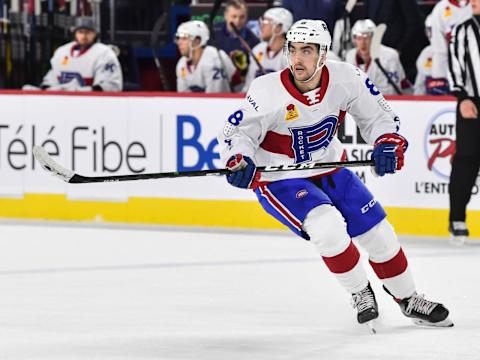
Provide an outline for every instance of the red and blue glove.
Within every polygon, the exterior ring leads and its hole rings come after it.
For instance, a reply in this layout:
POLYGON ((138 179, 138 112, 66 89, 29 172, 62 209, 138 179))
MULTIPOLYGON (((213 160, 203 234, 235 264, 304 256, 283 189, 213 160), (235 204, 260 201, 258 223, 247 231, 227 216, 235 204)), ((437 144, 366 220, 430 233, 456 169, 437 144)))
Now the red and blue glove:
POLYGON ((236 154, 228 159, 226 167, 233 172, 227 176, 227 181, 232 185, 236 187, 247 189, 248 188, 254 188, 261 175, 256 169, 256 167, 252 159, 247 156, 244 156, 240 154, 236 154))
POLYGON ((404 153, 408 147, 408 141, 402 136, 398 134, 393 133, 389 134, 385 134, 381 136, 375 141, 372 156, 375 166, 376 175, 383 176, 388 173, 394 173, 399 170, 404 166, 404 153))

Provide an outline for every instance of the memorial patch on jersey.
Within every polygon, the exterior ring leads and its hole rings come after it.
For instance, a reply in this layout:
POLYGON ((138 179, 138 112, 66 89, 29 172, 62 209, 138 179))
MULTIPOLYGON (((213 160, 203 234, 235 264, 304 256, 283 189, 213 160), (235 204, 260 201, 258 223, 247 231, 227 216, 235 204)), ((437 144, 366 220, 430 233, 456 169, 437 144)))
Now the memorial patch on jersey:
POLYGON ((286 108, 287 111, 285 115, 285 120, 287 121, 291 121, 297 119, 299 116, 298 110, 296 106, 293 104, 289 104, 286 108))
POLYGON ((187 76, 187 69, 184 67, 182 67, 181 70, 180 75, 182 79, 185 79, 187 76))
POLYGON ((452 16, 452 11, 450 7, 448 6, 447 6, 444 11, 443 17, 444 15, 444 17, 448 17, 452 16))
POLYGON ((259 52, 256 56, 257 59, 259 63, 261 63, 263 59, 264 54, 262 53, 264 52, 259 52))
POLYGON ((432 66, 432 58, 430 57, 425 61, 424 66, 425 69, 430 69, 432 66))
POLYGON ((65 56, 62 61, 62 65, 64 65, 64 66, 69 64, 69 57, 67 56, 65 56))
POLYGON ((337 128, 338 122, 338 117, 332 115, 326 117, 322 120, 314 125, 302 127, 292 128, 289 129, 292 136, 292 148, 294 151, 295 163, 301 163, 313 160, 311 154, 327 147, 331 142, 337 128))

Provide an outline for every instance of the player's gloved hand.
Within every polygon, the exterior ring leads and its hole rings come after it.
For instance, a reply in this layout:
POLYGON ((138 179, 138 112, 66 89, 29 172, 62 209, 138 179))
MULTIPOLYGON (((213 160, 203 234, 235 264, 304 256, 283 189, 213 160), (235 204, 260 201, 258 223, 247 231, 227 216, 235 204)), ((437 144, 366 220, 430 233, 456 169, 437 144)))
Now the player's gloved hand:
POLYGON ((425 81, 426 94, 431 95, 445 95, 449 94, 449 84, 447 79, 445 78, 437 78, 427 77, 425 81))
POLYGON ((252 159, 247 156, 244 156, 240 154, 236 154, 228 159, 226 167, 233 173, 227 176, 227 181, 233 186, 246 189, 255 187, 255 183, 260 179, 260 173, 256 169, 256 167, 252 159))
POLYGON ((408 146, 408 141, 402 136, 398 134, 393 133, 389 134, 385 134, 379 137, 375 142, 372 154, 372 159, 375 164, 374 168, 376 175, 383 176, 388 173, 394 173, 402 168, 404 164, 404 153, 408 146))

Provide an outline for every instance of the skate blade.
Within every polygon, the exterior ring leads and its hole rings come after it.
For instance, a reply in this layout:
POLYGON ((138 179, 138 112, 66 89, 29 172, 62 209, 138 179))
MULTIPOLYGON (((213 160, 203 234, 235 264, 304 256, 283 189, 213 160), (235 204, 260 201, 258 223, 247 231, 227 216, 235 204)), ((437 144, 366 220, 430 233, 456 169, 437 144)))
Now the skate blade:
POLYGON ((466 243, 467 239, 467 236, 453 236, 453 234, 450 238, 450 243, 453 245, 462 246, 466 243))
POLYGON ((454 323, 448 318, 444 320, 439 322, 434 323, 419 319, 416 319, 412 320, 414 324, 421 326, 432 327, 453 327, 454 325, 454 323))
POLYGON ((376 328, 376 323, 375 319, 373 320, 371 320, 365 323, 364 325, 367 326, 371 334, 375 334, 377 333, 376 328))

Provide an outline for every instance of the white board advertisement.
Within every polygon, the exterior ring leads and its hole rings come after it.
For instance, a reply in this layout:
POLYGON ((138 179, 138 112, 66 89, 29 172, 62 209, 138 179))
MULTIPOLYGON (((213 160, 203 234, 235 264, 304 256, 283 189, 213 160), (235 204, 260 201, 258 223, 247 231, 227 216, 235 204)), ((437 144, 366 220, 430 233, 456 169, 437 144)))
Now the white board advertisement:
MULTIPOLYGON (((69 199, 78 199, 120 202, 132 197, 225 200, 255 200, 254 193, 231 188, 222 177, 184 178, 101 184, 67 185, 43 171, 33 159, 31 149, 34 144, 43 145, 59 163, 83 175, 93 176, 147 172, 184 171, 223 167, 219 157, 216 136, 228 115, 234 112, 240 104, 241 97, 209 96, 136 96, 123 94, 118 96, 89 96, 0 94, 2 112, 0 127, 0 198, 19 197, 26 193, 66 194, 69 199)), ((416 101, 413 97, 405 100, 391 100, 391 105, 402 121, 401 132, 409 141, 405 168, 396 175, 377 178, 366 167, 355 170, 384 206, 442 209, 448 209, 448 179, 455 146, 455 102, 450 97, 442 101, 430 100, 416 101)), ((352 119, 347 115, 344 123, 339 129, 338 136, 344 143, 350 161, 370 158, 371 146, 363 142, 352 119)), ((469 209, 480 210, 478 190, 476 186, 469 209)))

